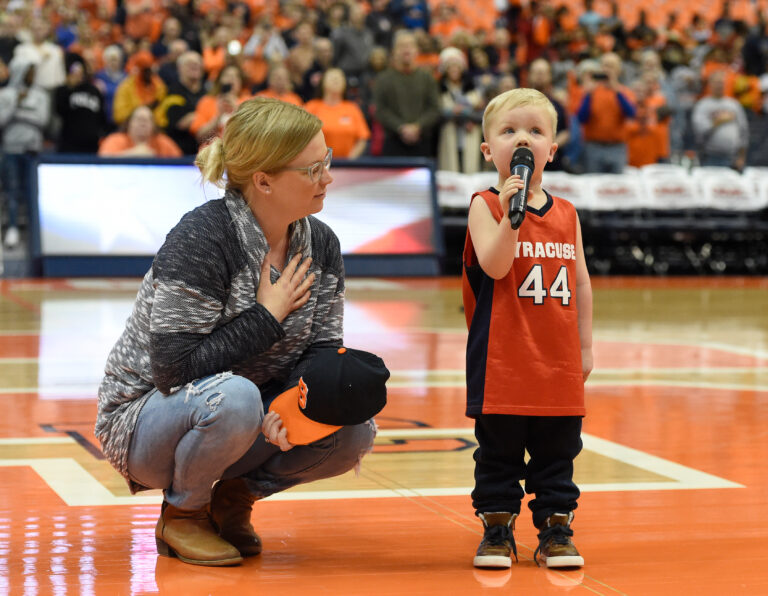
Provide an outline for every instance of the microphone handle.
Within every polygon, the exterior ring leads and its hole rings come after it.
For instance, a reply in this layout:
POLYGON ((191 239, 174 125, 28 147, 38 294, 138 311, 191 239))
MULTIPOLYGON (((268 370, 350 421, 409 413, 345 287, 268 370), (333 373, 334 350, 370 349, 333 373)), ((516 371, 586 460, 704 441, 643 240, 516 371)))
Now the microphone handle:
POLYGON ((522 223, 525 217, 527 203, 528 187, 531 171, 530 167, 517 165, 512 170, 512 175, 519 175, 524 182, 524 187, 513 195, 510 200, 509 207, 509 217, 512 229, 518 229, 522 223))

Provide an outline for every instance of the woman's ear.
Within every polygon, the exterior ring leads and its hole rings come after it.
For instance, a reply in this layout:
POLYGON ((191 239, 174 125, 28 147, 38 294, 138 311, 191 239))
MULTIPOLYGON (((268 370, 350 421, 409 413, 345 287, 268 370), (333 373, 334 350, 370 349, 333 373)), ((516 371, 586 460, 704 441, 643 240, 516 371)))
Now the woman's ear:
POLYGON ((263 194, 268 194, 272 192, 271 185, 271 177, 264 172, 255 172, 252 176, 252 182, 256 190, 263 194))

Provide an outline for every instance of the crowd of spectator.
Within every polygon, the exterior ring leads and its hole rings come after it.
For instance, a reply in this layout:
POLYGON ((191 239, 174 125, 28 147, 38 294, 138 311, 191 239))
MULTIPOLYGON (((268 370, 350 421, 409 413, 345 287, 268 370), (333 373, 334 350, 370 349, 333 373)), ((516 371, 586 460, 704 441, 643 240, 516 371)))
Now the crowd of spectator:
POLYGON ((302 105, 322 119, 327 141, 338 158, 355 159, 361 156, 423 156, 436 158, 438 168, 473 173, 485 168, 479 149, 483 107, 498 93, 519 86, 535 87, 551 98, 558 113, 558 154, 552 168, 578 172, 620 172, 626 167, 666 161, 731 166, 768 165, 764 144, 768 106, 768 37, 765 18, 755 2, 746 18, 732 18, 730 0, 723 0, 718 18, 709 20, 693 10, 687 19, 668 9, 663 25, 651 25, 642 8, 628 26, 616 0, 528 1, 480 0, 159 0, 0 0, 0 121, 6 246, 18 243, 18 207, 26 185, 24 159, 41 152, 169 157, 195 154, 202 143, 218 134, 238 104, 252 96, 266 96, 302 105))

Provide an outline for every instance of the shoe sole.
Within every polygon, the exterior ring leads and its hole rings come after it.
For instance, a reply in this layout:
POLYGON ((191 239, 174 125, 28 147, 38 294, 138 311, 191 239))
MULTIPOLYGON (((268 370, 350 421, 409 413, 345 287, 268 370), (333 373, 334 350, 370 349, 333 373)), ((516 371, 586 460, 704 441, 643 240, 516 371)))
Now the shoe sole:
POLYGON ((561 556, 557 557, 550 557, 546 559, 546 567, 550 568, 569 567, 580 567, 584 565, 584 559, 580 556, 561 556))
POLYGON ((200 560, 192 559, 182 556, 166 543, 158 538, 156 538, 157 553, 161 556, 172 558, 177 558, 182 561, 189 564, 204 566, 212 566, 216 567, 221 566, 233 566, 238 565, 243 562, 242 556, 234 557, 228 559, 210 560, 200 560))
POLYGON ((511 568, 511 558, 503 556, 475 556, 473 563, 475 567, 506 568, 511 568))

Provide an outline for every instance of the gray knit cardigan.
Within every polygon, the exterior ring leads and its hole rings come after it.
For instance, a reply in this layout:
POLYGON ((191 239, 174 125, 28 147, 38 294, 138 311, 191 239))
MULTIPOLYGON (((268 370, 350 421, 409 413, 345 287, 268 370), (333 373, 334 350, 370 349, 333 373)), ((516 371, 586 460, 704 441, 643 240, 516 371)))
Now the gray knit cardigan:
MULTIPOLYGON (((344 271, 338 238, 328 226, 311 216, 293 223, 290 232, 288 259, 298 252, 313 259, 310 271, 316 273, 308 303, 290 314, 280 324, 256 299, 262 263, 269 249, 264 235, 240 193, 229 190, 222 199, 212 200, 186 214, 168 235, 143 280, 125 330, 109 354, 98 394, 98 414, 95 433, 109 462, 127 479, 133 492, 139 489, 127 475, 127 457, 134 426, 150 391, 157 388, 166 395, 196 379, 226 370, 245 377, 258 385, 286 378, 310 343, 325 342, 341 344, 343 336, 344 271)), ((280 273, 272 267, 272 283, 278 279, 280 273)))

